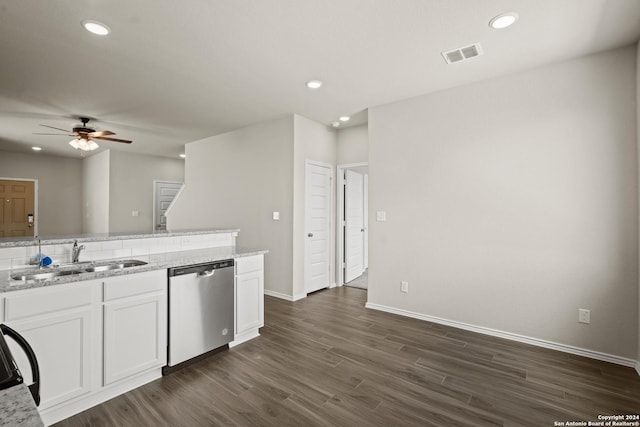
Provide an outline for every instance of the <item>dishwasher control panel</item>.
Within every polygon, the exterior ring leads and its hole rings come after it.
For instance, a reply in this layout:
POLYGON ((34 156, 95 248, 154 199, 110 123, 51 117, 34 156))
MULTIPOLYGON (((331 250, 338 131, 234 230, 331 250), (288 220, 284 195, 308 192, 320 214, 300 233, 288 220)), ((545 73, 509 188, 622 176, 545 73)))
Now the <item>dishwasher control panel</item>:
POLYGON ((215 270, 234 266, 234 261, 235 260, 231 259, 226 260, 196 264, 171 268, 168 271, 169 276, 172 277, 179 276, 187 274, 196 273, 204 271, 215 270))

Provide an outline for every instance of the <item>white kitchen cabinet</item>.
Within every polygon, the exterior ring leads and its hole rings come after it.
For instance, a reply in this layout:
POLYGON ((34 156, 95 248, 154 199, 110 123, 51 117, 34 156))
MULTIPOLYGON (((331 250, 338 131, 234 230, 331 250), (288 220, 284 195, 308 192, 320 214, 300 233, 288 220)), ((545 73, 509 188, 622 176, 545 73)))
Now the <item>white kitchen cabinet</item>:
MULTIPOLYGON (((47 426, 158 378, 166 361, 167 313, 167 270, 153 271, 4 293, 4 322, 24 336, 33 348, 38 360, 41 380, 41 402, 39 411, 47 426)), ((30 366, 24 354, 12 340, 7 340, 27 383, 31 381, 30 366)))
MULTIPOLYGON (((40 409, 44 410, 72 399, 89 393, 98 386, 101 361, 99 349, 101 345, 100 332, 101 319, 99 302, 100 294, 99 284, 92 282, 83 282, 29 290, 12 293, 5 297, 5 323, 16 330, 30 343, 38 359, 41 385, 40 390, 41 400, 40 409)), ((32 381, 30 366, 23 352, 12 340, 8 340, 13 354, 28 384, 32 381)))
POLYGON ((229 346, 234 346, 251 339, 259 336, 259 328, 264 326, 264 278, 263 255, 257 255, 236 259, 235 302, 236 313, 235 332, 235 339, 229 346))
POLYGON ((164 270, 105 279, 104 328, 104 386, 150 369, 162 367, 166 364, 167 326, 167 282, 166 271, 164 270))

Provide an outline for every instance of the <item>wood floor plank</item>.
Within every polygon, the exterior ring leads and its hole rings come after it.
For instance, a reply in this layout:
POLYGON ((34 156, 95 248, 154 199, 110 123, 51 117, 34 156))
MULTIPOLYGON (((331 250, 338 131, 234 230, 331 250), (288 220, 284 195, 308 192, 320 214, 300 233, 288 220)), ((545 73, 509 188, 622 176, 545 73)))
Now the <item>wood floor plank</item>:
POLYGON ((265 297, 265 324, 260 337, 226 351, 215 354, 194 364, 58 423, 59 427, 102 426, 302 426, 306 427, 323 426, 465 426, 546 427, 557 421, 595 421, 598 414, 640 413, 640 378, 633 369, 520 343, 364 308, 368 292, 357 288, 342 287, 317 292, 302 300, 294 302, 265 297))

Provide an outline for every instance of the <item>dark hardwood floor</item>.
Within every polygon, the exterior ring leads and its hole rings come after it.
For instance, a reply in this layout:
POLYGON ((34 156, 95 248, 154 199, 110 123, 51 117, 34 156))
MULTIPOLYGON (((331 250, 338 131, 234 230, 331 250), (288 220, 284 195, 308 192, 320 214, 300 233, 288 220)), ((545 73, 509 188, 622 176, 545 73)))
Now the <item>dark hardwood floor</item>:
POLYGON ((640 414, 640 378, 634 369, 372 310, 365 309, 366 290, 342 287, 318 292, 295 303, 265 297, 265 324, 261 337, 162 378, 57 424, 63 426, 205 426, 228 425, 251 426, 553 426, 555 421, 597 421, 597 415, 640 414))

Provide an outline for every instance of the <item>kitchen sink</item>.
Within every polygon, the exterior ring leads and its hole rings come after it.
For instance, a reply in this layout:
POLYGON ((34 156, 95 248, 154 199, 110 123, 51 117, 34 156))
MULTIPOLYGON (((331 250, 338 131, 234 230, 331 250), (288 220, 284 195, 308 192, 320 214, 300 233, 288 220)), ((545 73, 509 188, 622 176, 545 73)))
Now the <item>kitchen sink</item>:
POLYGON ((92 261, 83 261, 75 263, 68 262, 70 263, 53 264, 47 267, 52 268, 68 268, 73 267, 77 269, 84 268, 85 266, 89 266, 95 263, 92 261))
POLYGON ((43 280, 50 279, 58 277, 71 275, 80 274, 84 272, 83 270, 68 270, 46 271, 39 270, 36 272, 24 272, 15 274, 11 276, 12 279, 17 280, 43 280))
POLYGON ((60 277, 85 273, 98 272, 123 269, 138 266, 146 265, 147 262, 136 260, 117 260, 119 261, 114 261, 95 263, 87 263, 71 264, 79 267, 75 269, 33 270, 17 273, 12 275, 11 278, 15 280, 25 281, 28 280, 45 280, 60 277))
POLYGON ((136 260, 126 260, 124 261, 117 261, 106 263, 101 263, 90 266, 83 269, 84 271, 89 272, 98 272, 105 271, 114 270, 132 267, 137 266, 146 265, 147 263, 142 261, 136 260))
POLYGON ((89 272, 100 272, 104 271, 115 270, 124 268, 117 264, 106 264, 104 265, 98 265, 85 268, 84 271, 89 272))

